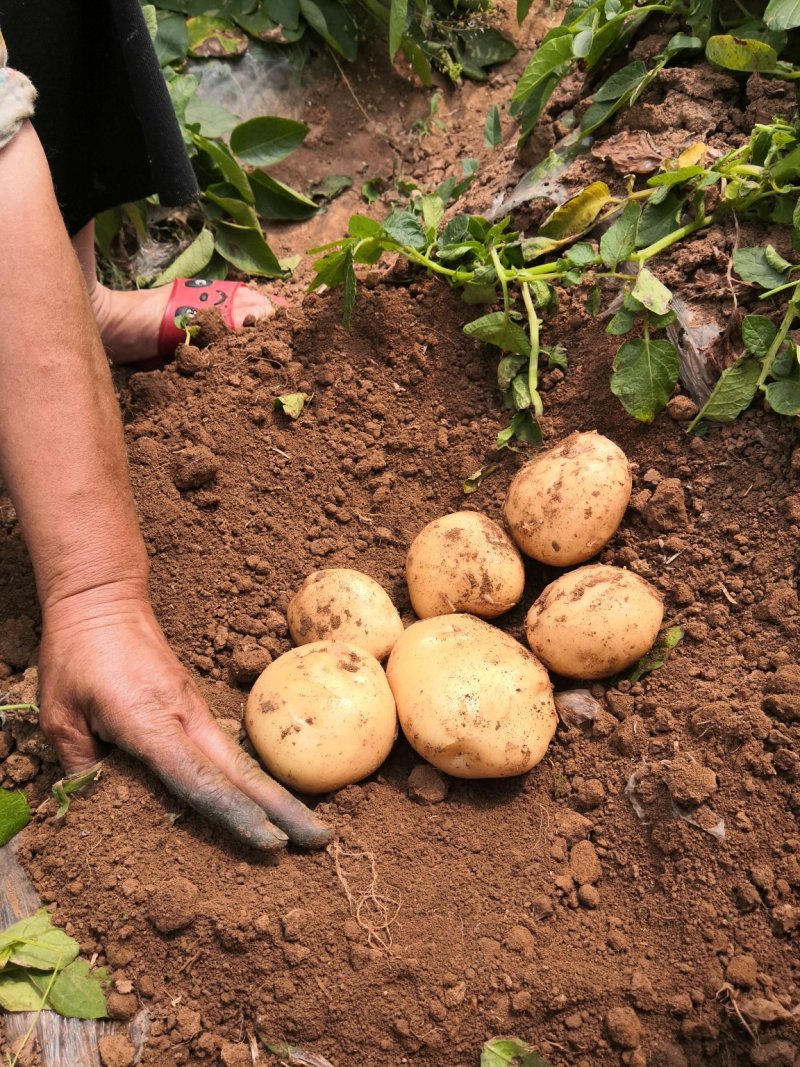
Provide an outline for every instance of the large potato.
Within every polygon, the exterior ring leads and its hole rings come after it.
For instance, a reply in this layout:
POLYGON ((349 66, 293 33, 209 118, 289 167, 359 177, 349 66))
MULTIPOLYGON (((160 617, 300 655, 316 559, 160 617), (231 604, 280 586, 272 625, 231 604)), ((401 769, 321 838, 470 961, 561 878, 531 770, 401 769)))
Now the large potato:
POLYGON ((499 526, 483 514, 469 511, 450 513, 428 524, 413 541, 407 556, 406 573, 411 602, 415 612, 421 618, 461 612, 467 612, 485 618, 493 618, 511 609, 521 599, 524 583, 524 567, 519 553, 510 539, 499 526))
POLYGON ((569 572, 547 586, 529 610, 526 620, 526 635, 532 651, 554 672, 571 678, 592 679, 608 677, 633 664, 651 648, 657 636, 663 617, 663 601, 657 590, 642 578, 624 569, 603 565, 592 565, 569 572))
POLYGON ((300 645, 322 640, 335 640, 355 644, 380 660, 386 658, 404 629, 398 612, 385 591, 374 579, 356 570, 340 568, 315 571, 306 578, 288 605, 287 620, 293 640, 300 645))
POLYGON ((375 771, 389 754, 398 729, 394 700, 383 670, 376 659, 354 645, 325 641, 305 645, 283 654, 262 672, 247 699, 244 720, 248 736, 268 771, 286 785, 301 792, 313 794, 327 792, 358 781, 375 771))
POLYGON ((541 562, 554 566, 565 567, 588 560, 603 548, 618 528, 630 499, 632 480, 627 457, 616 444, 595 432, 573 433, 556 447, 539 455, 521 468, 511 483, 505 505, 505 518, 514 541, 525 554, 541 562))
POLYGON ((557 719, 549 676, 538 660, 510 636, 480 620, 463 613, 426 619, 410 626, 397 643, 389 659, 387 674, 396 700, 401 726, 412 747, 437 768, 454 776, 466 778, 504 777, 526 773, 541 760, 556 729, 557 719))

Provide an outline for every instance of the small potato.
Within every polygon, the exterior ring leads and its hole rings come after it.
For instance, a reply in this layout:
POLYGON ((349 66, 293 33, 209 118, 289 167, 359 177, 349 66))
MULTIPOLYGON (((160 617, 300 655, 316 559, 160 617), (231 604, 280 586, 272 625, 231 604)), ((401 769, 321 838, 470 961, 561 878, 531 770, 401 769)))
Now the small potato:
POLYGON ((602 549, 617 530, 630 500, 632 480, 627 457, 616 444, 596 432, 574 433, 554 448, 538 456, 522 467, 511 483, 505 505, 505 519, 514 541, 525 554, 541 562, 554 566, 565 567, 588 560, 602 549))
POLYGON ((375 771, 390 753, 398 729, 394 699, 379 661, 356 646, 339 642, 322 641, 308 644, 285 653, 268 666, 256 681, 246 704, 244 722, 250 740, 268 771, 284 784, 303 793, 316 794, 330 791, 358 781, 375 771))
POLYGON ((608 677, 633 664, 651 648, 658 634, 663 619, 663 601, 657 590, 642 578, 624 569, 605 565, 591 565, 566 573, 546 587, 529 611, 526 620, 526 634, 531 649, 552 671, 570 678, 593 679, 608 677))
POLYGON ((396 700, 401 726, 412 747, 435 767, 461 778, 495 778, 523 774, 536 765, 543 757, 556 728, 557 719, 549 676, 538 660, 510 636, 471 615, 455 614, 422 620, 407 628, 388 660, 387 675, 396 700))
POLYGON ((323 640, 335 640, 353 644, 363 649, 379 660, 386 658, 403 630, 403 625, 398 612, 384 589, 370 576, 352 569, 339 568, 316 570, 306 578, 288 605, 287 619, 292 638, 297 645, 323 640))
POLYGON ((524 583, 524 568, 520 554, 510 539, 499 526, 483 514, 469 511, 450 513, 430 523, 419 533, 409 549, 406 565, 407 582, 413 609, 421 619, 458 612, 466 612, 485 618, 493 618, 511 609, 521 599, 524 583))

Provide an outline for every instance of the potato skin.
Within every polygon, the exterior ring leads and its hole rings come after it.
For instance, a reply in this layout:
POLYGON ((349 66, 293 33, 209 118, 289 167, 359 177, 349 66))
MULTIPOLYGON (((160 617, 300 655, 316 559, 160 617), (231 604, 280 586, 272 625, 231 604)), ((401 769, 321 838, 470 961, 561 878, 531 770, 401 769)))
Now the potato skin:
POLYGON ((477 512, 461 511, 446 515, 429 523, 417 536, 409 548, 406 564, 406 575, 412 606, 420 619, 458 612, 465 612, 485 618, 493 618, 511 609, 521 598, 524 585, 524 566, 518 550, 502 528, 486 516, 477 512))
POLYGON ((255 683, 246 703, 244 721, 248 736, 269 773, 289 787, 308 794, 324 793, 358 781, 377 769, 390 752, 397 733, 395 703, 384 673, 378 661, 360 648, 343 642, 324 641, 307 644, 283 654, 266 668, 255 683))
POLYGON ((471 615, 455 614, 419 621, 408 628, 395 646, 388 663, 387 675, 396 700, 401 726, 412 747, 437 768, 458 778, 496 778, 523 774, 540 762, 555 732, 557 719, 549 676, 538 660, 510 636, 471 615))
POLYGON ((300 645, 322 640, 335 640, 356 645, 381 661, 386 657, 403 631, 403 625, 398 612, 385 590, 371 577, 356 570, 344 568, 319 569, 308 575, 288 605, 287 620, 294 643, 300 645))
POLYGON ((658 634, 663 618, 663 601, 658 591, 638 575, 617 567, 598 564, 580 568, 563 575, 546 587, 529 611, 526 620, 526 635, 531 649, 552 671, 570 678, 595 679, 608 677, 633 664, 651 648, 658 634))
POLYGON ((617 530, 630 500, 632 479, 627 457, 618 446, 603 436, 593 431, 572 434, 558 445, 524 465, 511 482, 504 509, 505 520, 515 543, 526 555, 552 566, 566 567, 588 560, 602 549, 617 530))

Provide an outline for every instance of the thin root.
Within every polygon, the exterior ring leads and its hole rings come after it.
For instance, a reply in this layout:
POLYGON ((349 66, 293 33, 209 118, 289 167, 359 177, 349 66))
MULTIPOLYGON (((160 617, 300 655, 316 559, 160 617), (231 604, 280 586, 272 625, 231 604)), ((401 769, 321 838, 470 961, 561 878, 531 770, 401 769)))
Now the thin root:
POLYGON ((366 932, 370 946, 388 949, 393 943, 391 928, 401 907, 401 895, 392 887, 379 885, 375 856, 371 851, 354 851, 344 848, 337 839, 329 849, 333 858, 337 877, 347 898, 351 913, 356 921, 366 932), (356 885, 358 865, 367 865, 368 874, 362 884, 356 885), (350 861, 352 865, 349 873, 344 870, 343 860, 350 861))

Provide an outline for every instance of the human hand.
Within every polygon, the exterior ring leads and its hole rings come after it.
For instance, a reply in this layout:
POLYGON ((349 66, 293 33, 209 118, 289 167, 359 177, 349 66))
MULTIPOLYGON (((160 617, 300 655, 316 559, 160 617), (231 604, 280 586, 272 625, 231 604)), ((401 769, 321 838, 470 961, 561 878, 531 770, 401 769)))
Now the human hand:
POLYGON ((39 658, 41 725, 55 747, 66 772, 73 775, 95 764, 103 756, 102 742, 111 742, 148 765, 172 793, 246 844, 263 851, 276 851, 291 841, 306 848, 321 848, 331 840, 331 831, 298 800, 262 771, 256 762, 220 729, 190 678, 171 651, 147 601, 138 593, 104 585, 45 608, 42 644, 39 658))

